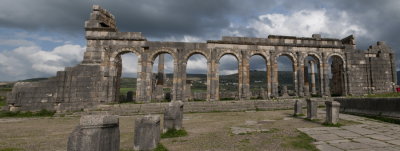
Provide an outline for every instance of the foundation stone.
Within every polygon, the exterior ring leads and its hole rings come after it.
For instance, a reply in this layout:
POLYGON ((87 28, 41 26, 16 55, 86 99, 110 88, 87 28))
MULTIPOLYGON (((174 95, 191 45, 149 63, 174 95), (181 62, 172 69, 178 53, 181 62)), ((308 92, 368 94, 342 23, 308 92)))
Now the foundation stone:
POLYGON ((146 115, 146 116, 138 118, 135 122, 134 139, 134 150, 152 150, 156 148, 160 140, 160 117, 157 115, 146 115))
POLYGON ((312 120, 317 119, 317 115, 318 101, 314 100, 309 98, 308 100, 307 98, 307 119, 312 120))
POLYGON ((335 101, 325 101, 326 109, 326 119, 325 123, 330 124, 337 124, 339 120, 339 115, 340 103, 335 101))
POLYGON ((78 125, 70 135, 68 139, 67 151, 119 151, 120 140, 119 121, 118 116, 104 115, 87 115, 81 117, 79 127, 78 125))
POLYGON ((169 104, 165 111, 164 116, 164 127, 163 131, 165 132, 171 129, 175 129, 178 130, 182 129, 183 110, 183 103, 180 101, 174 101, 170 103, 169 104))

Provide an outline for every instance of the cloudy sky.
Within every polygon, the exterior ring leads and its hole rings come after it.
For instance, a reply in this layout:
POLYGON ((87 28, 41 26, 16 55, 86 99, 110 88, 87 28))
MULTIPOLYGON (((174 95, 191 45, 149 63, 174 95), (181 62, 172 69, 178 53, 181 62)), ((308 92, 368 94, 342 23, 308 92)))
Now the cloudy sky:
MULTIPOLYGON (((186 41, 203 42, 209 39, 219 39, 223 35, 234 36, 266 37, 270 34, 281 35, 302 36, 309 37, 314 33, 320 33, 323 37, 342 38, 353 33, 357 37, 358 49, 365 49, 379 41, 385 41, 396 51, 400 50, 400 0, 394 0, 295 0, 217 0, 82 0, 2 0, 0 7, 0 81, 9 81, 30 78, 54 76, 58 70, 62 70, 67 66, 74 66, 82 60, 86 43, 84 37, 84 21, 88 19, 92 4, 98 4, 112 12, 117 20, 117 26, 120 31, 127 31, 142 32, 148 40, 161 41, 186 41)), ((189 73, 205 73, 205 66, 197 64, 204 63, 204 59, 197 56, 190 60, 189 73)), ((234 58, 227 57, 221 65, 222 73, 230 73, 236 67, 234 58)), ((136 72, 135 61, 124 61, 124 70, 127 74, 136 72)), ((257 63, 253 63, 252 69, 264 69, 257 63)), ((124 60, 134 60, 135 56, 124 56, 124 60)), ((261 62, 261 58, 255 58, 253 62, 261 62)), ((400 52, 397 52, 397 58, 400 58, 400 52)), ((168 66, 166 70, 172 71, 168 66)))

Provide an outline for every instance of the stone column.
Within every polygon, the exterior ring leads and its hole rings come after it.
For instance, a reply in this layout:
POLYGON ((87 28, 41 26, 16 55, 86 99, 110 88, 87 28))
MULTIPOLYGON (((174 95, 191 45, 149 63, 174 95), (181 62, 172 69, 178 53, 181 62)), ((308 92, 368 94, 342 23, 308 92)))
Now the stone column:
POLYGON ((212 65, 211 61, 207 60, 207 70, 208 68, 207 73, 207 96, 206 100, 209 101, 213 100, 214 96, 214 90, 215 90, 212 86, 212 82, 215 82, 212 79, 214 78, 212 69, 212 65))
POLYGON ((165 59, 164 58, 164 54, 162 53, 163 54, 159 54, 158 66, 157 81, 157 85, 164 85, 165 81, 165 79, 164 66, 165 59))
POLYGON ((297 77, 295 75, 294 78, 296 78, 298 79, 295 79, 295 83, 297 83, 297 85, 295 87, 299 88, 297 90, 297 95, 301 97, 305 96, 304 95, 304 65, 303 54, 299 52, 297 52, 297 66, 295 65, 296 63, 294 62, 293 61, 294 68, 293 70, 296 75, 295 71, 296 72, 297 70, 297 77), (295 69, 296 68, 298 69, 295 69))
POLYGON ((80 125, 76 127, 69 137, 68 140, 67 150, 70 151, 119 151, 120 139, 119 124, 119 120, 117 116, 105 115, 86 115, 81 117, 80 121, 80 125))
POLYGON ((278 66, 277 61, 275 57, 271 57, 271 61, 272 65, 271 70, 272 75, 271 76, 272 81, 271 82, 272 94, 270 94, 274 97, 278 97, 279 96, 278 91, 278 84, 279 86, 278 77, 278 66))
POLYGON ((302 101, 300 100, 296 100, 294 106, 294 116, 299 116, 303 114, 302 105, 302 101))
POLYGON ((251 98, 250 89, 250 65, 249 60, 250 58, 248 56, 247 51, 242 51, 242 58, 240 62, 239 60, 239 71, 241 71, 242 75, 241 74, 242 78, 238 81, 242 81, 243 82, 239 82, 241 86, 239 90, 240 92, 241 90, 241 95, 240 99, 242 100, 243 99, 248 100, 251 98))
POLYGON ((309 98, 305 101, 307 101, 307 119, 311 120, 316 119, 317 119, 317 114, 318 102, 315 100, 309 98))
POLYGON ((210 71, 211 69, 210 78, 210 101, 214 101, 219 100, 219 77, 218 68, 219 66, 217 61, 216 60, 212 60, 211 62, 211 66, 210 71))
POLYGON ((170 102, 164 113, 164 124, 163 131, 165 132, 172 129, 179 130, 183 128, 182 126, 183 114, 183 108, 184 104, 180 101, 174 101, 170 102))
POLYGON ((330 58, 327 58, 326 53, 323 53, 323 61, 322 65, 323 71, 324 91, 323 95, 326 96, 330 96, 330 92, 329 79, 329 74, 328 76, 329 71, 327 70, 329 70, 328 65, 329 67, 328 60, 330 58))
POLYGON ((339 120, 339 115, 340 103, 335 101, 325 101, 326 109, 326 119, 325 123, 330 124, 337 124, 339 120))
POLYGON ((137 76, 136 91, 136 97, 135 101, 140 102, 145 102, 147 99, 146 89, 147 87, 146 78, 147 74, 146 72, 147 62, 143 60, 146 60, 146 56, 147 55, 143 54, 139 56, 138 57, 138 67, 137 72, 138 72, 137 76))
POLYGON ((266 78, 267 90, 266 95, 267 93, 267 98, 264 99, 266 99, 271 97, 271 93, 272 89, 271 90, 272 86, 271 73, 271 64, 268 58, 267 63, 266 72, 267 76, 266 78))
POLYGON ((316 79, 315 75, 316 77, 315 68, 315 61, 311 60, 312 61, 309 61, 311 73, 310 72, 311 76, 311 93, 312 95, 316 95, 317 94, 316 89, 316 79))
POLYGON ((142 101, 146 102, 150 102, 152 98, 153 90, 153 75, 152 71, 153 61, 149 59, 151 59, 152 58, 148 58, 148 61, 145 61, 143 66, 147 66, 146 67, 144 71, 146 76, 145 83, 144 81, 146 88, 146 92, 145 90, 146 95, 145 100, 142 101))
POLYGON ((152 150, 156 148, 160 140, 161 131, 160 128, 160 117, 157 115, 147 115, 143 117, 141 117, 136 119, 135 123, 134 136, 134 145, 133 149, 136 150, 152 150))

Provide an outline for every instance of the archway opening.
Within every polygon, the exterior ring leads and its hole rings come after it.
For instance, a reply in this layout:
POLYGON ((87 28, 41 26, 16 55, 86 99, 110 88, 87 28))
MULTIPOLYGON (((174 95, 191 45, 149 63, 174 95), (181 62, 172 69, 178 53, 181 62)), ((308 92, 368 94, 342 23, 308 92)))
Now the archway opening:
POLYGON ((230 54, 225 54, 227 55, 222 56, 219 61, 219 96, 220 100, 238 100, 239 98, 239 93, 238 89, 239 85, 238 64, 238 59, 234 56, 230 54))
POLYGON ((279 96, 283 97, 294 96, 296 95, 296 90, 294 80, 294 65, 293 61, 290 57, 285 55, 282 55, 277 58, 278 68, 278 90, 279 96))
POLYGON ((304 95, 307 96, 317 97, 321 96, 321 80, 320 75, 321 77, 320 68, 320 61, 314 56, 308 55, 304 60, 304 95))
POLYGON ((207 69, 208 71, 207 61, 206 57, 201 54, 192 54, 187 61, 186 71, 186 75, 185 96, 189 101, 205 101, 207 98, 207 69))
POLYGON ((329 80, 329 84, 330 92, 331 96, 342 96, 345 94, 344 75, 344 63, 341 57, 334 55, 335 56, 331 56, 328 60, 328 68, 329 68, 328 72, 329 80))
POLYGON ((121 54, 116 57, 117 73, 117 84, 116 88, 117 88, 116 94, 117 92, 116 98, 117 102, 134 102, 136 99, 136 88, 137 82, 138 56, 133 53, 124 53, 122 54, 121 54))
POLYGON ((173 98, 173 89, 174 67, 174 60, 172 56, 168 53, 161 53, 157 55, 157 57, 153 60, 152 79, 152 102, 168 102, 172 100, 173 98))
POLYGON ((266 59, 260 55, 253 55, 250 59, 250 82, 249 80, 250 87, 251 99, 267 99, 267 72, 266 59))

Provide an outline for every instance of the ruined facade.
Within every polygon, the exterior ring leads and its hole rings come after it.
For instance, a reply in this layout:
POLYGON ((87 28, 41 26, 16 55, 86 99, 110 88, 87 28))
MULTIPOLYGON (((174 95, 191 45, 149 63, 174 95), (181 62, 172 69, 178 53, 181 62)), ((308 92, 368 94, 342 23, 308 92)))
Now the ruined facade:
POLYGON ((59 71, 56 76, 45 81, 32 83, 17 83, 7 98, 8 103, 19 107, 23 110, 31 110, 41 108, 53 110, 74 110, 89 107, 97 104, 114 102, 118 101, 119 84, 122 68, 121 55, 127 53, 134 53, 138 58, 138 70, 136 96, 136 100, 140 102, 149 102, 154 96, 152 67, 155 59, 159 54, 168 53, 174 58, 174 75, 172 83, 172 100, 178 100, 187 101, 186 66, 189 57, 195 54, 203 55, 207 60, 207 101, 216 101, 220 99, 219 92, 219 59, 229 53, 238 59, 238 99, 243 100, 250 99, 249 72, 249 61, 251 56, 260 55, 265 59, 267 72, 267 85, 265 91, 266 98, 279 97, 277 59, 280 55, 289 57, 293 64, 294 92, 299 98, 311 94, 317 94, 321 96, 337 95, 341 96, 350 95, 361 95, 370 93, 393 92, 396 81, 395 62, 393 51, 384 42, 380 42, 366 50, 356 50, 355 40, 352 35, 342 39, 323 38, 316 34, 311 37, 298 37, 270 35, 266 38, 236 37, 224 37, 220 40, 210 40, 204 43, 169 42, 149 41, 139 32, 119 32, 116 26, 115 17, 104 9, 93 5, 93 10, 85 24, 87 48, 81 63, 74 67, 68 67, 63 71, 59 71), (306 74, 308 64, 312 68, 310 81, 305 77, 311 74, 306 74), (304 58, 312 56, 314 61, 310 63, 304 58), (316 86, 315 78, 320 80, 316 86), (319 71, 315 73, 313 66, 319 71), (332 68, 332 75, 328 73, 332 68), (328 79, 331 75, 332 82, 328 79))

